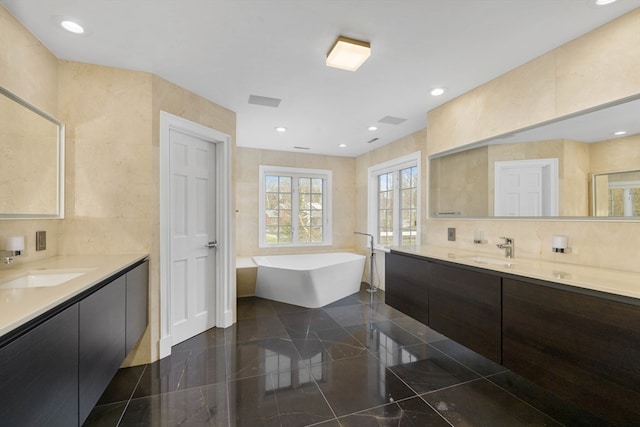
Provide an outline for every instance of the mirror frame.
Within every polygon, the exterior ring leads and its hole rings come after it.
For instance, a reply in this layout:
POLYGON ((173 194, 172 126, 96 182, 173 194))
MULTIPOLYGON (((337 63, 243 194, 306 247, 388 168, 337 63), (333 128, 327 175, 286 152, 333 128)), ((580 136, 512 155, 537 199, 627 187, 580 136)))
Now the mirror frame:
POLYGON ((57 154, 56 158, 57 166, 57 194, 56 201, 57 205, 55 214, 10 214, 0 212, 0 220, 5 219, 64 219, 64 167, 65 145, 65 127, 64 123, 1 86, 0 87, 0 96, 4 96, 24 107, 57 126, 57 154))
MULTIPOLYGON (((564 216, 522 216, 518 217, 508 216, 437 216, 433 214, 430 204, 430 190, 431 160, 477 148, 490 145, 496 141, 503 140, 516 134, 536 129, 559 122, 581 116, 614 106, 640 99, 640 93, 639 93, 573 113, 558 117, 532 125, 494 136, 461 146, 439 152, 428 156, 427 161, 428 161, 426 178, 427 204, 426 214, 428 220, 454 220, 458 221, 473 220, 490 220, 531 221, 562 221, 627 222, 640 222, 640 218, 628 217, 564 216)), ((589 185, 591 190, 591 181, 589 185)))

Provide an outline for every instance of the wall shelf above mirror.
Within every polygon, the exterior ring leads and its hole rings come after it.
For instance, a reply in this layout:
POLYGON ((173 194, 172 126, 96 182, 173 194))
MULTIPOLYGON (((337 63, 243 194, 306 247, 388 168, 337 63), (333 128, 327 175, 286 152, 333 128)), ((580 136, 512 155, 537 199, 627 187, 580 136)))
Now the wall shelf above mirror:
POLYGON ((55 118, 0 86, 0 219, 56 219, 63 218, 64 152, 64 124, 55 118))
POLYGON ((640 101, 639 95, 568 116, 435 155, 429 158, 429 214, 431 218, 558 218, 622 220, 640 221, 640 101), (624 185, 619 182, 625 177, 624 185))

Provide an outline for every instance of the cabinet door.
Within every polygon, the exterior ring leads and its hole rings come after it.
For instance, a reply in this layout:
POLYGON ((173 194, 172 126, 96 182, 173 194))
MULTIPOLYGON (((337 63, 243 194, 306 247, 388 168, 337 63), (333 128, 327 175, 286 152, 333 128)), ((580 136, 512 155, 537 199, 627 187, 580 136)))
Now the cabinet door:
POLYGON ((429 269, 429 323, 430 327, 459 343, 496 362, 501 364, 501 277, 467 270, 431 262, 429 269))
POLYGON ((0 425, 13 426, 78 426, 78 305, 73 305, 20 337, 0 350, 0 425))
POLYGON ((121 276, 78 303, 80 311, 79 334, 79 402, 80 424, 84 421, 119 368, 125 357, 125 325, 126 311, 125 307, 126 289, 126 276, 121 276))
POLYGON ((429 301, 427 277, 428 265, 428 260, 388 252, 385 256, 385 303, 395 308, 413 318, 425 324, 428 324, 429 314, 429 301))
POLYGON ((504 278, 503 323, 503 357, 505 366, 552 391, 565 400, 570 401, 597 415, 621 425, 640 425, 640 328, 640 307, 600 298, 504 278))
POLYGON ((148 261, 145 262, 126 274, 126 345, 125 354, 129 353, 143 334, 148 324, 148 261))

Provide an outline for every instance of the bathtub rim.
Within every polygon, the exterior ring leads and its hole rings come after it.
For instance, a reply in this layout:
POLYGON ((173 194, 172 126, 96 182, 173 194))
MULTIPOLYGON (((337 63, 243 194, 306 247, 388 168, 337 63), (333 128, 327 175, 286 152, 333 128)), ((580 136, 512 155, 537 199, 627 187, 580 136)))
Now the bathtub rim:
POLYGON ((325 252, 296 254, 285 254, 263 255, 250 257, 259 269, 260 267, 269 268, 282 269, 296 271, 311 271, 345 263, 365 258, 365 262, 367 257, 363 254, 352 252, 341 251, 337 252, 325 252), (304 265, 279 265, 270 263, 264 258, 271 258, 280 259, 302 257, 325 256, 329 255, 348 255, 351 257, 336 260, 336 262, 326 263, 315 265, 311 267, 304 265))

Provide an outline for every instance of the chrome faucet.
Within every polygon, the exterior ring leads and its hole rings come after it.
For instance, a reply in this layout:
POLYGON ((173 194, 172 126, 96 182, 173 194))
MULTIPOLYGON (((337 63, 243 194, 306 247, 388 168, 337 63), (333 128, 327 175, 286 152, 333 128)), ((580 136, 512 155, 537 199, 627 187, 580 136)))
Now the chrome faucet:
POLYGON ((370 277, 369 275, 370 280, 368 292, 372 293, 377 292, 377 288, 374 284, 374 261, 375 257, 374 244, 374 236, 370 234, 356 231, 354 234, 365 235, 363 236, 368 236, 370 243, 370 277))
POLYGON ((513 238, 505 237, 501 237, 499 238, 504 239, 504 243, 500 243, 496 245, 498 248, 506 250, 505 251, 505 257, 510 259, 514 257, 514 240, 513 238))

